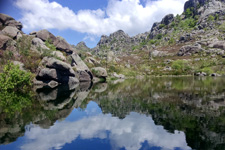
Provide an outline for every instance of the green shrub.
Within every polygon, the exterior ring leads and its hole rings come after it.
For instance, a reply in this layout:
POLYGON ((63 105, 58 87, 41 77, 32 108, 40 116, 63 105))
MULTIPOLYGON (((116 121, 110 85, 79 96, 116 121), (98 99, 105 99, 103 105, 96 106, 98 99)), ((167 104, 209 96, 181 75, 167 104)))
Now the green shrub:
POLYGON ((188 73, 191 69, 187 61, 185 60, 175 60, 177 61, 173 61, 172 64, 172 69, 173 69, 177 72, 179 72, 179 74, 186 73, 188 73))
POLYGON ((157 35, 156 34, 156 39, 162 39, 163 35, 161 33, 157 35))
POLYGON ((187 8, 185 12, 185 17, 188 18, 192 17, 194 14, 194 8, 192 6, 191 8, 187 8))
POLYGON ((183 29, 187 29, 192 28, 196 26, 197 22, 195 19, 191 18, 186 18, 188 19, 183 20, 179 23, 179 27, 181 27, 183 29))
POLYGON ((160 24, 159 27, 159 29, 161 29, 165 27, 165 24, 160 24))
POLYGON ((213 73, 213 70, 209 67, 208 67, 201 69, 200 72, 204 72, 208 74, 206 75, 209 75, 213 73))
POLYGON ((209 21, 214 21, 215 19, 215 17, 211 15, 209 15, 208 20, 209 21))
POLYGON ((53 44, 52 45, 50 40, 46 40, 45 43, 46 46, 52 51, 56 51, 56 48, 53 44))
POLYGON ((167 43, 171 45, 176 43, 175 39, 173 37, 169 39, 171 40, 167 41, 169 42, 167 43))
POLYGON ((156 40, 152 40, 154 39, 151 40, 147 43, 152 44, 154 44, 158 41, 156 40))
POLYGON ((27 72, 20 70, 18 65, 14 65, 13 63, 8 63, 8 64, 4 66, 3 73, 0 73, 0 91, 20 91, 25 92, 30 88, 31 84, 31 77, 32 77, 30 72, 27 72))
POLYGON ((17 41, 17 49, 21 55, 22 54, 24 56, 28 56, 30 51, 32 38, 28 36, 23 36, 18 40, 17 41))

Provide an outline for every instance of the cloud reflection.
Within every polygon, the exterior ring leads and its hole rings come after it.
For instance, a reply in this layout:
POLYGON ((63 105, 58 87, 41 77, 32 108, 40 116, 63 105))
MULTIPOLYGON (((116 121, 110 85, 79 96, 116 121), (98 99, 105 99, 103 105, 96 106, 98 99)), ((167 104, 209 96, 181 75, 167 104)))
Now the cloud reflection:
MULTIPOLYGON (((77 121, 72 122, 66 121, 57 123, 49 129, 43 129, 37 126, 32 128, 26 132, 25 137, 28 140, 25 145, 22 146, 21 149, 26 150, 40 150, 57 149, 61 149, 66 143, 70 143, 79 137, 82 139, 88 139, 97 138, 102 139, 109 138, 111 144, 115 149, 124 148, 128 150, 137 150, 141 148, 143 143, 146 141, 152 146, 156 146, 166 150, 171 149, 178 147, 185 150, 190 149, 187 145, 184 133, 176 131, 174 134, 168 132, 161 126, 155 125, 155 124, 151 117, 147 117, 146 115, 142 115, 137 113, 131 113, 122 120, 116 117, 112 117, 111 115, 105 115, 100 113, 93 116, 88 116, 81 119, 77 121), (107 136, 107 131, 109 131, 109 136, 107 136)), ((88 109, 84 113, 88 113, 88 109)))

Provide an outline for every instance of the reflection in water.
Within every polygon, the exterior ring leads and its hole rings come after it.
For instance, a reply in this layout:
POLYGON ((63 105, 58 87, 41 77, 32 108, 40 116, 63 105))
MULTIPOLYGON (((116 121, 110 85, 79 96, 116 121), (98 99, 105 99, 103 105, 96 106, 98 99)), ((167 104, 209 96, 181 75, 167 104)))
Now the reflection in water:
MULTIPOLYGON (((202 78, 184 77, 174 78, 153 78, 142 80, 135 80, 115 81, 108 83, 97 84, 92 87, 92 83, 83 83, 73 89, 63 86, 53 89, 37 89, 37 96, 38 101, 34 101, 32 106, 25 109, 14 118, 10 118, 6 115, 2 114, 0 120, 0 142, 6 144, 15 141, 17 137, 24 136, 12 144, 18 146, 14 149, 20 148, 25 149, 50 149, 54 148, 71 149, 69 145, 78 149, 91 149, 87 146, 94 142, 94 147, 101 149, 149 149, 156 147, 163 149, 174 149, 178 147, 181 149, 202 149, 206 150, 219 149, 225 149, 225 86, 225 79, 221 78, 202 78), (104 148, 97 146, 106 144, 108 146, 104 148)), ((10 145, 0 145, 0 149, 13 149, 10 145)))
MULTIPOLYGON (((104 115, 100 113, 93 116, 88 116, 76 121, 68 121, 56 123, 55 125, 48 130, 45 130, 39 127, 35 127, 30 129, 31 130, 24 135, 29 140, 28 144, 23 145, 22 148, 24 150, 28 150, 36 148, 38 150, 59 149, 63 147, 66 143, 70 143, 74 140, 79 137, 82 139, 91 139, 96 138, 103 139, 108 138, 115 149, 124 148, 128 150, 139 150, 142 146, 141 144, 146 141, 152 145, 150 146, 155 146, 167 149, 174 149, 175 147, 179 147, 182 149, 190 149, 187 145, 185 138, 185 133, 176 131, 173 135, 169 133, 161 126, 156 126, 151 118, 137 113, 132 113, 127 116, 122 121, 116 117, 111 117, 111 115, 104 115)), ((99 107, 95 103, 92 103, 88 105, 96 105, 95 107, 99 107)), ((86 112, 93 111, 87 107, 86 112)))

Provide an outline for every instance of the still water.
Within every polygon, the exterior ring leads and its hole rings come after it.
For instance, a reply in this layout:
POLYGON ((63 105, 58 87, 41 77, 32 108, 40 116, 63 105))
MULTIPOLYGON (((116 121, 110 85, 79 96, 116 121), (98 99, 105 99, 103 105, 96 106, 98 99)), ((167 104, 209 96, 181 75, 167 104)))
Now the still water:
MULTIPOLYGON (((225 149, 225 78, 221 77, 215 78, 173 77, 164 77, 160 78, 137 79, 122 80, 118 80, 107 83, 101 83, 93 85, 90 83, 83 83, 72 89, 68 87, 61 87, 53 89, 36 89, 36 95, 31 104, 22 107, 21 111, 7 113, 1 112, 0 121, 0 150, 50 150, 54 149, 77 150, 159 150, 191 150, 189 149, 211 150, 215 149, 221 150, 225 149)), ((5 110, 1 107, 0 111, 5 110)))

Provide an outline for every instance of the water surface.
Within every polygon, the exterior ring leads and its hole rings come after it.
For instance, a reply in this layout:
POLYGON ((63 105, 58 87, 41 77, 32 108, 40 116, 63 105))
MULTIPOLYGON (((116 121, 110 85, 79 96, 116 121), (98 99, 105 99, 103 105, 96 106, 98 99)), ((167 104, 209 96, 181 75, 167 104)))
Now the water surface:
POLYGON ((53 89, 36 89, 37 94, 30 105, 22 108, 21 112, 6 113, 2 112, 0 118, 0 150, 15 150, 19 149, 24 150, 47 150, 58 149, 95 150, 140 150, 179 150, 202 149, 206 150, 219 149, 225 149, 225 83, 224 77, 214 78, 175 77, 167 78, 163 77, 161 78, 153 78, 138 80, 134 79, 124 80, 117 80, 107 83, 101 83, 93 85, 89 83, 83 83, 73 89, 63 86, 53 89))

